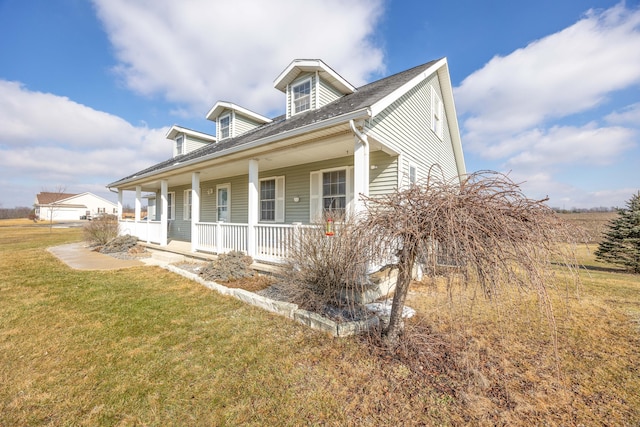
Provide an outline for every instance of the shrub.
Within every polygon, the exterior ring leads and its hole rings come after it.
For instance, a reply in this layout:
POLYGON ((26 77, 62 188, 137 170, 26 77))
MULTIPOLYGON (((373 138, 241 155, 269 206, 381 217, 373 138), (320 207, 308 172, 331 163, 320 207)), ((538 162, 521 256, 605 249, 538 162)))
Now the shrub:
POLYGON ((252 258, 238 251, 232 251, 228 253, 219 255, 218 259, 211 262, 199 272, 203 279, 223 282, 227 282, 249 277, 251 277, 256 273, 250 267, 253 262, 252 258))
POLYGON ((119 228, 117 217, 113 215, 104 215, 93 220, 84 226, 84 236, 85 240, 94 245, 104 245, 111 240, 118 236, 119 228))
POLYGON ((371 234, 358 226, 355 217, 336 219, 334 236, 326 236, 325 222, 319 222, 310 227, 302 228, 291 244, 289 250, 290 254, 287 263, 286 285, 283 290, 288 299, 306 309, 322 312, 330 306, 359 310, 353 296, 369 286, 368 268, 371 257, 371 245, 366 244, 371 234))
POLYGON ((113 253, 128 252, 132 248, 136 246, 138 241, 137 237, 129 235, 124 235, 113 238, 103 246, 99 251, 106 254, 113 253))

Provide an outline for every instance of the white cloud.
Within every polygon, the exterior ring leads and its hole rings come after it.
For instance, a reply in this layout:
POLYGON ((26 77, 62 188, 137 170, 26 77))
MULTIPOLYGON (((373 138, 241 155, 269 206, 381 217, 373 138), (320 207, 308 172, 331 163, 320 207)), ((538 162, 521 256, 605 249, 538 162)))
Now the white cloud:
POLYGON ((590 165, 609 165, 622 153, 633 146, 632 140, 635 135, 635 131, 621 127, 597 127, 594 122, 581 127, 561 126, 555 126, 547 130, 536 129, 519 135, 507 144, 511 147, 521 147, 518 153, 508 159, 507 166, 514 168, 525 168, 529 167, 540 168, 542 164, 547 167, 560 164, 567 165, 573 164, 590 165))
POLYGON ((383 53, 371 40, 375 26, 382 13, 382 0, 327 0, 320 2, 305 2, 303 10, 297 0, 242 0, 234 1, 191 0, 178 2, 171 0, 94 0, 98 14, 104 25, 119 61, 117 69, 130 89, 146 95, 160 95, 171 101, 185 104, 199 117, 218 100, 230 101, 263 114, 282 109, 282 97, 273 87, 273 81, 292 60, 298 58, 320 58, 354 85, 361 85, 374 73, 383 72, 383 53))
MULTIPOLYGON (((29 200, 39 191, 59 185, 66 186, 68 191, 81 192, 83 188, 101 188, 104 195, 106 184, 169 157, 171 153, 171 143, 165 139, 166 128, 152 129, 134 126, 119 117, 90 108, 54 94, 29 91, 19 83, 0 80, 0 127, 3 131, 0 135, 0 182, 11 182, 11 188, 28 188, 29 200)), ((26 199, 23 192, 19 200, 26 199)))
POLYGON ((624 199, 622 195, 637 183, 637 165, 632 159, 639 154, 640 118, 640 103, 624 107, 618 101, 639 91, 640 85, 640 8, 627 8, 623 2, 606 10, 590 10, 576 23, 561 31, 538 40, 505 56, 495 56, 482 68, 468 76, 455 90, 456 106, 459 112, 465 150, 491 164, 512 172, 514 180, 524 182, 522 187, 526 194, 537 199, 549 196, 552 206, 583 207, 619 205, 624 199), (583 185, 599 186, 599 190, 582 188, 583 185))
POLYGON ((460 114, 466 117, 463 122, 466 135, 465 139, 471 149, 482 150, 502 136, 521 132, 545 122, 588 110, 600 104, 614 92, 640 83, 640 9, 631 10, 620 4, 605 11, 599 12, 590 10, 585 17, 572 26, 535 42, 504 57, 496 56, 481 69, 468 76, 456 90, 457 107, 460 114))
POLYGON ((632 104, 618 111, 613 112, 606 116, 605 119, 608 122, 614 124, 636 126, 640 126, 640 102, 638 103, 632 104))

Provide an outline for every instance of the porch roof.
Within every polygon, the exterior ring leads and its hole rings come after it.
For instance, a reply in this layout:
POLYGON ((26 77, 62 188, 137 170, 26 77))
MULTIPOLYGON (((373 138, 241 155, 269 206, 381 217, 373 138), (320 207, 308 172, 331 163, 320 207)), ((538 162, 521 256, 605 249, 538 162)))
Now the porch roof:
POLYGON ((116 188, 139 180, 143 178, 147 179, 161 173, 180 168, 184 165, 192 165, 253 148, 257 146, 285 140, 291 137, 324 128, 336 126, 347 122, 351 119, 365 117, 371 114, 370 107, 416 77, 439 61, 435 60, 360 87, 353 93, 346 95, 327 105, 318 109, 295 115, 287 119, 285 115, 274 118, 271 122, 258 127, 237 137, 210 144, 188 153, 171 158, 130 175, 107 185, 108 188, 116 188))

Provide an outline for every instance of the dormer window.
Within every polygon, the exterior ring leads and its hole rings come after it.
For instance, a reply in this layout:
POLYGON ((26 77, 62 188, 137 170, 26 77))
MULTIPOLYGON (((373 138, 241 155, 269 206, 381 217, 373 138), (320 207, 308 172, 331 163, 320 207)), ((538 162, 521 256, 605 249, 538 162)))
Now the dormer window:
POLYGON ((179 155, 184 154, 184 138, 181 134, 181 136, 176 137, 175 142, 176 140, 176 155, 179 155))
POLYGON ((293 110, 294 114, 296 114, 311 109, 311 80, 309 79, 305 81, 292 87, 292 92, 293 110))
POLYGON ((230 115, 222 116, 219 120, 219 139, 224 139, 230 137, 230 115))

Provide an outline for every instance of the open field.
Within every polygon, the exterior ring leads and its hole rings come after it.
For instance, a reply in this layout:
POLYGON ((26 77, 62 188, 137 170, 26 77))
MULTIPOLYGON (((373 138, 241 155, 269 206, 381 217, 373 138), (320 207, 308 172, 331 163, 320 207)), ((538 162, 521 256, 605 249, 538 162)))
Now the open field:
POLYGON ((407 324, 412 333, 409 343, 419 342, 430 351, 417 356, 414 364, 402 358, 413 351, 410 344, 397 355, 372 350, 364 338, 334 339, 288 320, 245 305, 157 267, 142 267, 110 272, 86 272, 70 270, 44 248, 81 239, 80 229, 52 229, 36 227, 0 227, 0 425, 544 425, 640 425, 640 277, 618 272, 594 261, 588 248, 581 248, 582 284, 577 288, 559 272, 556 290, 550 291, 557 328, 553 329, 533 298, 518 293, 496 305, 476 296, 473 287, 449 293, 442 282, 415 283, 409 299, 421 315, 407 324), (554 329, 557 333, 557 350, 554 346, 554 329))

